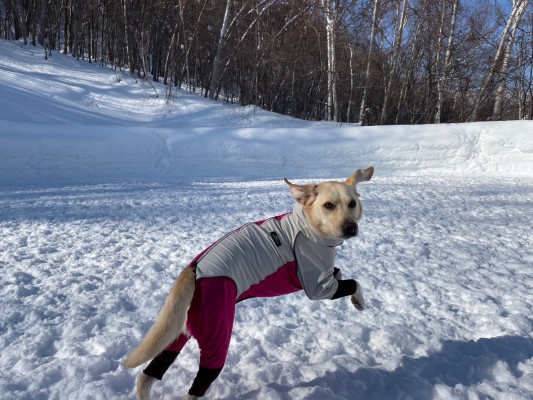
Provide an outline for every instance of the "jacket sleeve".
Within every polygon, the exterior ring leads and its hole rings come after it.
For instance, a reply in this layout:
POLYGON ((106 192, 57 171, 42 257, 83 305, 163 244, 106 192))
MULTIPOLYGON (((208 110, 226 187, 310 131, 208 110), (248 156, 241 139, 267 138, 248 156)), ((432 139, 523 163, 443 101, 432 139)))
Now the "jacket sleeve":
POLYGON ((337 291, 339 283, 334 277, 334 269, 335 249, 324 245, 318 245, 312 242, 300 233, 296 238, 294 246, 294 251, 297 264, 298 274, 300 280, 303 288, 308 298, 312 300, 331 299, 337 291))

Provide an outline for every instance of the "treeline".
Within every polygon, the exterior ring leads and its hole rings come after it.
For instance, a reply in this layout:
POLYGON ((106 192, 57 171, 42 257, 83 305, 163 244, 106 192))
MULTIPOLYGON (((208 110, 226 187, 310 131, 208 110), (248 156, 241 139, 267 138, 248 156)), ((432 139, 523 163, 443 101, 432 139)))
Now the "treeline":
POLYGON ((226 101, 257 105, 265 109, 303 119, 357 122, 367 124, 430 123, 509 119, 533 119, 533 9, 527 0, 193 0, 0 0, 0 34, 3 38, 44 45, 46 57, 56 50, 79 58, 128 70, 133 74, 167 84, 170 92, 177 88, 183 88, 226 101))

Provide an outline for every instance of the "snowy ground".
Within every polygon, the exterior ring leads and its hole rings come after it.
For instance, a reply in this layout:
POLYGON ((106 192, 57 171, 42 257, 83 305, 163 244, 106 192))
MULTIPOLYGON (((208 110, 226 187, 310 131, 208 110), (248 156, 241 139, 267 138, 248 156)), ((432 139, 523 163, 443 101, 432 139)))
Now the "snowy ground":
MULTIPOLYGON (((285 175, 299 183, 329 177, 344 178, 357 167, 376 166, 376 179, 360 186, 365 213, 359 238, 347 242, 340 248, 337 266, 364 286, 368 309, 359 314, 347 300, 311 302, 302 294, 265 300, 253 299, 239 304, 228 364, 210 392, 210 399, 311 400, 334 399, 533 399, 533 126, 530 121, 409 127, 362 127, 303 122, 248 108, 226 107, 180 92, 175 102, 166 106, 162 90, 116 72, 56 54, 47 62, 40 51, 0 40, 0 330, 0 399, 133 399, 135 371, 124 370, 120 362, 147 331, 179 271, 195 255, 222 234, 245 223, 292 210, 292 200, 281 178, 285 175)), ((162 382, 154 387, 155 399, 173 399, 186 392, 196 372, 198 351, 192 340, 162 382)))
MULTIPOLYGON (((348 275, 361 280, 369 306, 362 314, 356 311, 347 300, 311 302, 301 294, 266 300, 253 299, 240 304, 227 366, 211 392, 211 399, 428 399, 432 398, 529 399, 533 393, 532 226, 533 185, 521 181, 479 180, 378 179, 361 187, 366 214, 359 238, 345 243, 339 253, 338 266, 348 275)), ((180 267, 225 230, 291 209, 292 201, 284 184, 278 181, 217 182, 133 183, 0 191, 0 232, 3 239, 0 253, 2 312, 0 351, 0 393, 12 399, 133 398, 134 374, 120 366, 121 359, 145 333, 166 296, 180 267)), ((190 344, 154 393, 168 399, 186 391, 197 369, 197 348, 190 344)))

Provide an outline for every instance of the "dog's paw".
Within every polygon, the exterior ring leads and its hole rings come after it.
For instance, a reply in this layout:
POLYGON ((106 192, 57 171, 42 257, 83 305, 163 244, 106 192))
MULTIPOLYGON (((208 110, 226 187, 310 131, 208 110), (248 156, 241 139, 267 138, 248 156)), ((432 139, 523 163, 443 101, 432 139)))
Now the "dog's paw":
POLYGON ((365 307, 365 302, 361 286, 357 281, 356 284, 356 292, 352 295, 351 296, 351 301, 355 308, 359 310, 359 311, 363 311, 365 307))
POLYGON ((156 380, 156 379, 152 377, 147 375, 142 371, 138 376, 136 380, 137 392, 139 400, 150 400, 150 391, 152 386, 156 380))

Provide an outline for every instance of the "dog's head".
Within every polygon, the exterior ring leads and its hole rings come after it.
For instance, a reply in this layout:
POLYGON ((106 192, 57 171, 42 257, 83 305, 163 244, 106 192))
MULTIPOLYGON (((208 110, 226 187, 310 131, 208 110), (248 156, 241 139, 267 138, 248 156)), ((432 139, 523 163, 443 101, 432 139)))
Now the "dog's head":
POLYGON ((318 184, 296 185, 291 183, 285 177, 285 181, 289 186, 293 197, 303 206, 305 215, 311 228, 317 233, 325 237, 347 239, 358 235, 358 222, 362 216, 362 207, 356 187, 358 183, 371 180, 374 170, 373 166, 367 169, 359 169, 344 182, 327 181, 318 184))

